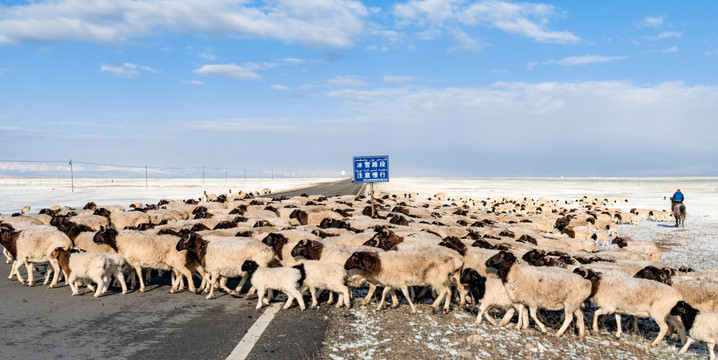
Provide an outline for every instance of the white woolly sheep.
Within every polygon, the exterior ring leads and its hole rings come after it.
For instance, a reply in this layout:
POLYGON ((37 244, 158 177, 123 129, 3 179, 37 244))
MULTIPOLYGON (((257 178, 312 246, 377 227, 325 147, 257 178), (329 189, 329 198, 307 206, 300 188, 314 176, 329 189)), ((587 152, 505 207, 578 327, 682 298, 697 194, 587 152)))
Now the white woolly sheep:
POLYGON ((710 353, 710 360, 715 360, 715 353, 714 351, 715 345, 718 341, 718 312, 700 311, 694 308, 689 304, 683 301, 679 301, 670 311, 670 315, 679 316, 682 323, 689 335, 688 340, 679 352, 679 354, 684 354, 693 342, 697 341, 706 342, 710 353))
POLYGON ((61 248, 57 248, 51 253, 51 257, 58 261, 63 272, 72 291, 72 296, 79 295, 79 288, 77 284, 78 280, 83 280, 92 291, 92 288, 86 280, 91 280, 97 284, 97 288, 93 297, 99 297, 106 289, 106 283, 108 286, 113 270, 116 266, 113 261, 106 256, 108 254, 83 252, 73 253, 72 251, 61 248))
MULTIPOLYGON (((454 258, 436 253, 432 254, 411 251, 401 252, 377 252, 359 251, 352 254, 350 258, 346 260, 344 267, 346 270, 359 269, 371 283, 385 286, 381 300, 377 307, 378 310, 382 308, 386 295, 392 288, 401 289, 414 314, 416 309, 409 295, 408 286, 429 286, 439 294, 431 306, 434 310, 438 309, 440 302, 445 299, 444 306, 444 312, 448 311, 451 298, 451 277, 455 270, 454 258)), ((394 308, 399 304, 395 303, 394 308)))
POLYGON ((0 242, 10 253, 15 260, 13 264, 9 280, 16 274, 21 285, 26 283, 19 272, 20 266, 25 265, 28 276, 27 286, 33 286, 34 278, 31 264, 45 263, 49 262, 54 272, 52 281, 48 287, 52 288, 56 285, 59 277, 59 265, 56 259, 50 257, 53 250, 59 247, 65 249, 70 249, 72 246, 72 242, 68 236, 53 227, 47 226, 36 226, 38 227, 27 228, 21 231, 13 231, 6 227, 0 227, 0 242))
POLYGON ((303 282, 302 288, 308 288, 312 298, 311 308, 317 306, 317 298, 316 296, 317 290, 327 290, 331 292, 335 292, 339 294, 337 302, 335 306, 338 308, 345 304, 347 308, 351 308, 349 289, 346 285, 347 271, 339 264, 313 260, 305 260, 295 267, 303 266, 306 276, 303 282))
POLYGON ((573 271, 591 282, 592 286, 590 300, 597 308, 593 316, 592 330, 598 333, 598 316, 606 314, 615 314, 617 325, 616 337, 620 337, 622 333, 621 320, 620 314, 641 317, 651 317, 659 327, 659 333, 650 346, 655 346, 660 343, 668 331, 668 323, 680 329, 680 324, 670 314, 671 309, 678 301, 682 300, 682 296, 677 290, 659 282, 645 279, 601 274, 584 268, 578 268, 573 271))
MULTIPOLYGON (((189 288, 191 292, 196 292, 190 271, 187 267, 187 252, 175 250, 178 239, 175 235, 159 235, 149 236, 139 231, 127 230, 118 231, 111 227, 102 229, 96 233, 93 239, 95 243, 109 245, 125 258, 127 264, 133 268, 139 278, 140 286, 140 292, 144 292, 145 284, 142 275, 142 268, 165 270, 172 270, 180 273, 189 279, 189 288)), ((173 286, 169 293, 174 293, 177 289, 173 286)))
MULTIPOLYGON (((528 306, 531 318, 536 322, 542 332, 546 332, 546 327, 538 320, 536 313, 539 308, 550 310, 564 310, 565 320, 555 336, 560 337, 567 329, 576 315, 579 339, 585 339, 585 329, 582 312, 579 306, 591 295, 591 282, 577 275, 563 269, 551 267, 534 267, 518 264, 516 257, 511 252, 501 251, 486 262, 487 271, 498 273, 512 301, 519 304, 519 318, 522 318, 523 306, 528 306)), ((524 324, 525 328, 529 324, 524 324)))
POLYGON ((209 236, 205 237, 195 234, 190 234, 183 237, 174 245, 177 251, 186 250, 195 255, 207 274, 210 288, 206 298, 210 299, 214 296, 215 284, 219 283, 220 288, 233 295, 238 295, 249 275, 241 267, 246 260, 252 260, 264 267, 268 266, 274 256, 272 248, 257 240, 236 238, 225 238, 209 236), (243 277, 235 290, 230 290, 226 285, 226 279, 240 276, 243 277))
POLYGON ((480 303, 475 323, 480 324, 484 316, 492 325, 496 325, 495 320, 486 312, 492 308, 498 308, 506 312, 499 324, 501 327, 509 323, 515 311, 514 307, 515 305, 511 300, 501 280, 496 278, 488 278, 481 275, 474 269, 470 268, 465 268, 462 273, 461 278, 461 282, 468 287, 476 305, 480 303))
POLYGON ((263 305, 264 301, 264 297, 267 290, 278 290, 284 292, 288 298, 286 303, 282 309, 288 309, 291 305, 294 299, 296 299, 302 311, 306 309, 304 301, 299 289, 305 277, 303 267, 298 268, 292 267, 280 267, 276 268, 262 267, 252 260, 247 260, 242 265, 241 269, 247 273, 253 286, 257 289, 258 301, 256 309, 260 309, 263 305))

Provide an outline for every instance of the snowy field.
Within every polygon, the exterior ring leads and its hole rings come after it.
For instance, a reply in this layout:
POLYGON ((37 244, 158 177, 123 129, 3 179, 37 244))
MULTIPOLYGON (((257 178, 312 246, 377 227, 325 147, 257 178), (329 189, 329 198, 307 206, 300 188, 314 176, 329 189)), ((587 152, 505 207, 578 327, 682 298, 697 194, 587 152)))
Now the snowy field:
MULTIPOLYGON (((379 311, 358 305, 347 311, 323 306, 317 315, 330 317, 330 325, 321 352, 321 358, 344 359, 402 359, 410 357, 433 358, 525 359, 529 358, 564 359, 707 359, 705 344, 694 344, 685 356, 676 355, 681 346, 674 340, 665 341, 655 348, 648 346, 656 333, 648 325, 639 336, 626 336, 616 339, 606 331, 588 335, 586 342, 578 342, 571 331, 561 338, 532 329, 521 331, 493 326, 485 322, 479 325, 473 323, 474 314, 456 307, 448 315, 432 314, 428 304, 418 304, 418 314, 410 314, 407 306, 379 311)), ((613 206, 626 210, 633 208, 669 210, 669 198, 678 187, 685 193, 688 215, 685 228, 674 228, 671 222, 644 221, 637 225, 620 225, 617 230, 622 237, 658 243, 664 252, 661 262, 672 267, 687 265, 696 269, 718 269, 718 178, 681 178, 502 179, 414 178, 393 178, 390 183, 376 184, 376 191, 385 193, 416 192, 421 200, 440 192, 450 197, 466 196, 475 199, 505 197, 521 198, 526 197, 565 200, 578 199, 584 196, 613 199, 625 198, 629 202, 618 202, 613 206)), ((202 185, 202 179, 153 181, 146 190, 144 181, 92 180, 76 180, 74 194, 66 180, 1 178, 0 183, 0 213, 6 216, 19 211, 25 205, 31 205, 32 213, 53 205, 81 207, 90 200, 100 204, 119 204, 126 207, 132 202, 155 203, 163 198, 172 199, 200 198, 204 192, 219 194, 232 190, 257 191, 265 187, 277 192, 339 179, 248 179, 208 180, 202 185)), ((354 296, 362 296, 365 290, 358 290, 354 296)))
POLYGON ((240 191, 253 192, 268 188, 273 192, 277 192, 309 186, 320 183, 340 180, 336 178, 322 178, 260 179, 256 178, 242 179, 184 179, 152 179, 146 184, 144 179, 75 179, 74 193, 69 179, 4 177, 0 179, 0 213, 6 216, 19 211, 24 205, 31 205, 31 213, 36 213, 41 209, 56 205, 82 208, 87 202, 92 201, 100 205, 118 204, 127 207, 132 203, 138 202, 147 203, 156 203, 162 199, 185 199, 202 197, 205 191, 209 194, 223 194, 230 190, 234 193, 240 191))

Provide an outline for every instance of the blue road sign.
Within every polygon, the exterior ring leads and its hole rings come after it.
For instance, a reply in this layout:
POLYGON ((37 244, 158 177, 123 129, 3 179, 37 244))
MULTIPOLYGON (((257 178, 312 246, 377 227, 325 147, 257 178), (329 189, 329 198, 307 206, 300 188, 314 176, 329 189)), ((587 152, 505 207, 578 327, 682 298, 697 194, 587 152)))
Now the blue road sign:
POLYGON ((355 183, 362 183, 385 182, 389 182, 389 159, 388 155, 381 155, 377 156, 357 156, 353 157, 353 175, 355 183))

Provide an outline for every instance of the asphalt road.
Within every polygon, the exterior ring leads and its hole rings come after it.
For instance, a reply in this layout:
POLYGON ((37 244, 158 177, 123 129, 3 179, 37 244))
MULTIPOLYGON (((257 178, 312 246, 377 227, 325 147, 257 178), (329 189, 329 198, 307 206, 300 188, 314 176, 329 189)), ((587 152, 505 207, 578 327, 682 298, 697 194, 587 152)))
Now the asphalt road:
MULTIPOLYGON (((221 291, 212 301, 186 291, 170 295, 170 277, 154 277, 144 293, 134 290, 123 296, 116 288, 96 299, 91 292, 72 297, 70 288, 60 281, 58 288, 50 289, 42 285, 42 276, 36 272, 34 287, 23 286, 16 280, 7 280, 6 276, 10 271, 10 265, 2 263, 0 268, 0 354, 6 359, 55 359, 59 358, 86 359, 139 359, 225 359, 237 345, 244 335, 266 308, 255 310, 256 299, 235 298, 221 291)), ((322 308, 301 311, 296 305, 287 310, 280 310, 249 354, 248 359, 292 359, 313 358, 321 345, 327 325, 322 308)), ((289 196, 323 194, 328 196, 344 194, 358 194, 362 184, 353 184, 350 179, 301 190, 269 195, 275 197, 283 195, 289 196)), ((23 266, 22 274, 26 277, 23 266)))

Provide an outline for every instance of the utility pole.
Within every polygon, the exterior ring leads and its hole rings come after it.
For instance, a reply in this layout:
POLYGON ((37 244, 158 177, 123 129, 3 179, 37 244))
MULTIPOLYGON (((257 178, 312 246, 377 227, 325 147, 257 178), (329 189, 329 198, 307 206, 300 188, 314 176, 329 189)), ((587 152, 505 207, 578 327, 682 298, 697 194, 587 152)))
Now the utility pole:
POLYGON ((74 174, 72 160, 71 158, 69 162, 71 169, 71 187, 73 194, 74 192, 74 174))

